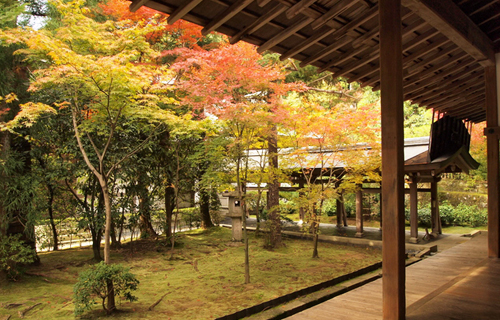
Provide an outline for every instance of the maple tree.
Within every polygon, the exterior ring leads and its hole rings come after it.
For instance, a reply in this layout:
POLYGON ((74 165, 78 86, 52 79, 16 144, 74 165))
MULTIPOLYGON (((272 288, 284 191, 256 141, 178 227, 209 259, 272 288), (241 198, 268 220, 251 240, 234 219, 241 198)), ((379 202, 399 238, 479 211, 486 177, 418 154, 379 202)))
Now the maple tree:
MULTIPOLYGON (((180 75, 177 84, 177 94, 181 104, 187 105, 193 110, 193 114, 198 118, 215 117, 223 124, 223 133, 231 140, 227 151, 235 166, 236 186, 240 201, 244 203, 244 183, 248 175, 248 170, 244 161, 245 152, 259 138, 267 138, 272 132, 273 124, 279 116, 278 110, 281 104, 281 97, 297 85, 284 83, 285 75, 280 65, 265 62, 252 46, 243 43, 231 46, 222 41, 218 47, 211 50, 202 50, 183 48, 174 49, 168 53, 179 57, 171 67, 180 75)), ((273 208, 274 213, 270 214, 272 228, 279 245, 280 233, 280 221, 277 209, 273 208)), ((246 262, 245 282, 249 283, 248 256, 248 239, 245 234, 246 262)), ((244 233, 246 233, 246 217, 243 217, 244 233)))
MULTIPOLYGON (((45 90, 56 92, 52 105, 59 109, 69 108, 73 125, 74 133, 81 156, 100 184, 106 215, 104 261, 110 264, 110 237, 112 218, 109 179, 129 157, 143 148, 163 128, 176 122, 177 117, 170 112, 160 108, 161 104, 174 103, 168 96, 170 71, 165 67, 155 63, 160 54, 152 48, 146 40, 145 36, 160 28, 160 25, 140 23, 128 27, 126 21, 97 23, 86 15, 89 11, 83 7, 83 0, 64 3, 58 0, 54 2, 61 16, 61 27, 51 32, 26 29, 16 29, 0 33, 0 38, 8 43, 23 42, 28 47, 19 52, 40 63, 41 67, 34 72, 36 79, 31 83, 30 90, 34 92, 45 90), (124 134, 128 136, 127 144, 122 144, 124 134), (146 139, 139 139, 145 133, 146 139)), ((42 103, 27 103, 23 107, 13 123, 21 122, 25 125, 37 120, 36 115, 46 111, 57 112, 52 107, 42 103)), ((109 284, 108 311, 115 308, 112 284, 109 284)))
POLYGON ((199 44, 202 40, 201 27, 192 23, 182 20, 178 20, 172 24, 167 23, 168 16, 155 10, 143 6, 134 12, 129 11, 129 7, 131 2, 126 0, 109 0, 98 5, 101 11, 97 13, 104 15, 107 18, 113 19, 119 21, 126 21, 130 24, 135 24, 144 22, 156 25, 161 25, 161 28, 154 30, 146 35, 146 39, 152 44, 163 49, 171 49, 179 47, 196 48, 200 48, 199 44))
POLYGON ((379 175, 374 173, 378 166, 377 161, 370 160, 372 155, 377 153, 376 141, 378 140, 378 114, 373 104, 363 101, 362 90, 351 90, 348 99, 339 100, 332 106, 315 93, 308 92, 306 96, 290 95, 289 100, 288 117, 282 122, 283 142, 290 149, 284 157, 285 166, 298 172, 301 183, 299 191, 298 205, 305 211, 305 221, 310 228, 314 238, 313 253, 313 258, 318 258, 318 239, 319 225, 324 203, 327 199, 337 198, 340 191, 347 188, 348 184, 354 182, 357 188, 369 175, 371 180, 379 175))

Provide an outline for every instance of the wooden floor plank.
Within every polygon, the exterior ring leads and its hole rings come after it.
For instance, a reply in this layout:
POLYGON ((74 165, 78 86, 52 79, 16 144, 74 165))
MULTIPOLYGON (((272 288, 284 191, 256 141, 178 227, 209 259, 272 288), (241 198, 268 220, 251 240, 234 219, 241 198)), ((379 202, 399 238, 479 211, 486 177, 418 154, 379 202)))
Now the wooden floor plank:
MULTIPOLYGON (((406 287, 407 319, 416 320, 441 319, 500 319, 500 261, 487 259, 487 234, 483 233, 454 247, 407 267, 406 287)), ((334 298, 288 318, 291 319, 313 319, 317 320, 328 319, 352 320, 357 319, 382 319, 382 280, 380 279, 366 285, 334 298)))

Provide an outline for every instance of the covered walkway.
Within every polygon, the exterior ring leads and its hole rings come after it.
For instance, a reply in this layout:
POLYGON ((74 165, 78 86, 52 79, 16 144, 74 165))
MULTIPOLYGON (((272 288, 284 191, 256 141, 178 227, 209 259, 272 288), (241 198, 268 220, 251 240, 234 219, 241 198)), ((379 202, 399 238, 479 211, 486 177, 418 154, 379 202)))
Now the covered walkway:
MULTIPOLYGON (((500 319, 500 297, 496 293, 500 284, 500 259, 487 259, 487 232, 470 239, 465 237, 463 243, 425 259, 406 268, 406 319, 416 320, 425 319, 500 319)), ((382 319, 382 280, 380 279, 287 318, 304 320, 311 319, 317 320, 326 319, 382 319)))

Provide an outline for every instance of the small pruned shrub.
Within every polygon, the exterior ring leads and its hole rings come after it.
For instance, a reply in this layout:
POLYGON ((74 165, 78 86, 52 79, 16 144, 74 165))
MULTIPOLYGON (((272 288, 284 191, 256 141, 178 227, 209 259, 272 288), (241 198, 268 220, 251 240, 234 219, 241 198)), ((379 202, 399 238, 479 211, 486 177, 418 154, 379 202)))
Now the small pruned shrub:
POLYGON ((24 241, 21 238, 21 233, 4 237, 0 237, 0 271, 4 272, 10 280, 16 281, 20 277, 24 270, 23 267, 26 265, 34 262, 36 258, 36 254, 33 249, 25 245, 24 241))
POLYGON ((101 299, 103 308, 108 313, 114 310, 106 309, 106 301, 108 297, 108 283, 112 283, 113 286, 114 296, 123 296, 131 302, 138 300, 131 292, 136 290, 139 283, 134 274, 130 273, 128 268, 126 268, 120 264, 107 264, 100 262, 80 274, 77 282, 74 287, 74 301, 75 307, 74 311, 75 315, 79 315, 92 308, 95 303, 95 299, 101 299))

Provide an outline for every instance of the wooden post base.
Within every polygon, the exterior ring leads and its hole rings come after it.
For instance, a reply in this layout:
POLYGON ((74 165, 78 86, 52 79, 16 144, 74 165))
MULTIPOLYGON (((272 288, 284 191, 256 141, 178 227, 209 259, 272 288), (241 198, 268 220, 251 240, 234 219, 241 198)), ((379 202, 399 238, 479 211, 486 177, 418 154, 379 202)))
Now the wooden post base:
POLYGON ((420 242, 420 239, 417 237, 411 237, 409 240, 409 242, 415 244, 420 242))

